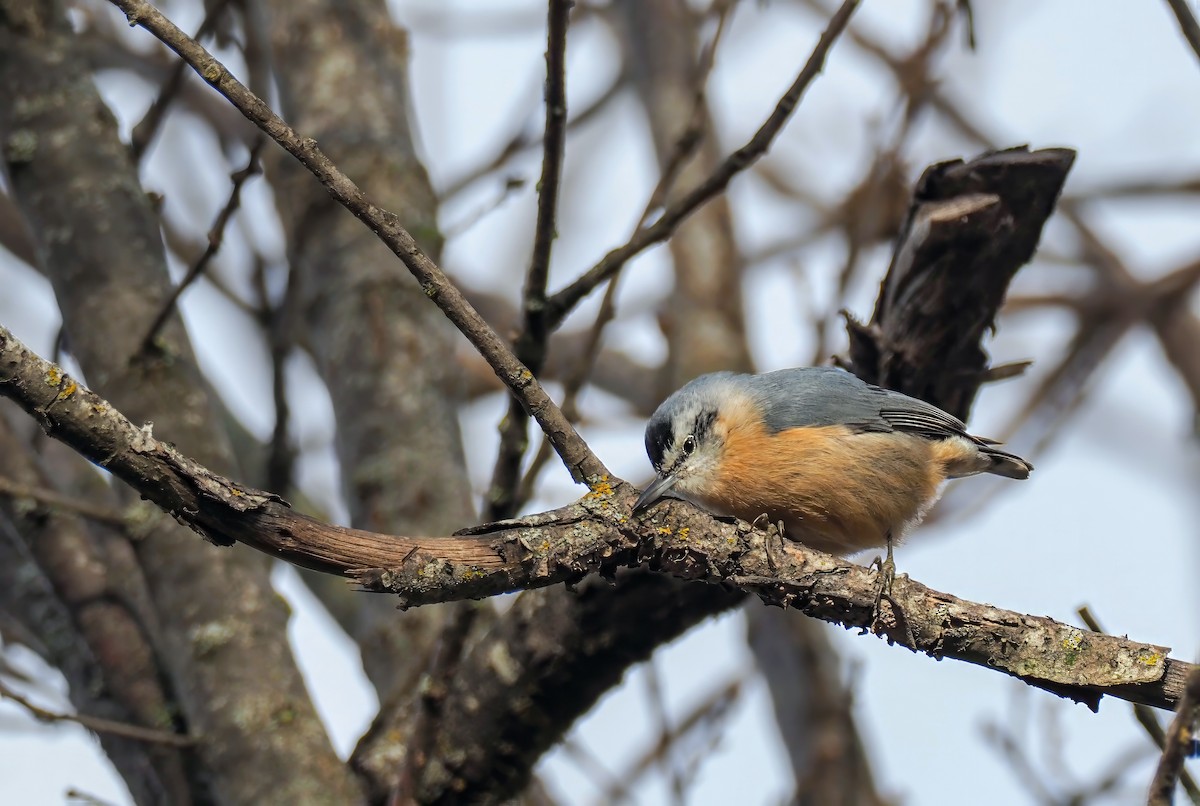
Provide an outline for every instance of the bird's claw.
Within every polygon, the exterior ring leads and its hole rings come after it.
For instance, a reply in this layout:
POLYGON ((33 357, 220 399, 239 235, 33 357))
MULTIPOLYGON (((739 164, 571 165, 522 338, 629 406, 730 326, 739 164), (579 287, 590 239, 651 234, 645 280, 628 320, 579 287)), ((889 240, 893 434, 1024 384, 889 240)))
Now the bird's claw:
POLYGON ((886 541, 887 551, 885 559, 877 556, 873 560, 868 568, 877 568, 879 573, 879 579, 872 612, 871 627, 872 632, 878 633, 881 629, 882 601, 886 599, 894 611, 898 611, 899 607, 892 596, 892 589, 895 578, 896 568, 893 555, 893 542, 891 533, 889 531, 886 541))

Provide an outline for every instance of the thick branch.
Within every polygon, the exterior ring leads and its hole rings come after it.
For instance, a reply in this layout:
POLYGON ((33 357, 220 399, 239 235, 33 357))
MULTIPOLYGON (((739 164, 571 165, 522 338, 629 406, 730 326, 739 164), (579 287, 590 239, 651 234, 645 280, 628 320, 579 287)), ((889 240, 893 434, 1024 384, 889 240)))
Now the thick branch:
MULTIPOLYGON (((525 518, 492 524, 450 537, 423 538, 388 536, 328 525, 295 513, 273 495, 243 487, 204 468, 152 436, 149 426, 139 429, 98 396, 34 354, 0 326, 0 393, 13 399, 53 437, 66 442, 210 540, 225 545, 236 541, 306 567, 345 575, 371 590, 397 594, 403 607, 485 596, 576 580, 590 573, 613 574, 621 567, 644 565, 685 579, 729 584, 757 594, 768 603, 793 607, 816 618, 866 630, 872 623, 877 583, 872 571, 854 563, 817 552, 746 524, 722 522, 680 501, 661 508, 659 517, 638 522, 629 515, 635 492, 626 484, 603 484, 571 506, 525 518)), ((1080 630, 1070 625, 962 600, 901 578, 892 593, 900 614, 881 627, 890 641, 940 658, 948 657, 997 669, 1095 708, 1104 694, 1159 707, 1176 705, 1192 665, 1168 658, 1166 648, 1080 630)))
POLYGON ((956 160, 932 166, 922 176, 869 325, 850 324, 849 364, 853 371, 885 387, 930 400, 964 420, 987 370, 987 356, 979 344, 984 333, 991 328, 1012 277, 1031 258, 1075 156, 1070 149, 1027 150, 1019 147, 966 161, 956 160))

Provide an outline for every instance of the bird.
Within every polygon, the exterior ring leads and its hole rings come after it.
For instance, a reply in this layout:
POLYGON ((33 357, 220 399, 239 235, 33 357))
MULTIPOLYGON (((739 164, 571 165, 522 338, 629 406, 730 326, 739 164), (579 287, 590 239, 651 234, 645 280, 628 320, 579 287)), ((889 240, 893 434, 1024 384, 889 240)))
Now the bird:
POLYGON ((645 432, 645 448, 656 475, 634 504, 634 515, 642 515, 669 492, 719 515, 780 525, 785 537, 820 551, 845 556, 867 549, 887 547, 889 569, 893 574, 892 545, 918 524, 939 496, 945 480, 987 473, 1023 481, 1034 468, 1025 459, 1000 449, 998 441, 969 434, 963 421, 920 399, 867 383, 849 372, 833 367, 803 367, 758 374, 718 372, 697 377, 669 396, 650 417, 645 432))

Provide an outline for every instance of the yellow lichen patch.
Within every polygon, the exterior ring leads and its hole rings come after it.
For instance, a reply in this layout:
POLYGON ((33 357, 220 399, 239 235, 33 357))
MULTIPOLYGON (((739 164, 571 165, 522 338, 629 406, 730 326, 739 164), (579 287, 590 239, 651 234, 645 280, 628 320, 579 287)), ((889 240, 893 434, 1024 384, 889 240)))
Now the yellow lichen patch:
POLYGON ((1064 661, 1068 667, 1073 666, 1078 659, 1084 642, 1084 637, 1082 632, 1078 630, 1072 630, 1062 639, 1062 646, 1066 653, 1064 661))
POLYGON ((593 500, 603 498, 612 497, 614 490, 608 476, 602 476, 596 481, 590 484, 590 491, 583 498, 593 500))
POLYGON ((687 541, 690 530, 690 527, 685 527, 680 528, 678 537, 681 540, 687 541))
POLYGON ((460 576, 462 580, 467 581, 475 580, 484 578, 487 574, 485 572, 477 568, 467 568, 461 572, 460 576))
POLYGON ((60 391, 56 397, 56 401, 63 401, 69 398, 77 392, 79 387, 77 383, 67 377, 67 383, 60 391))
POLYGON ((672 534, 672 529, 669 527, 663 526, 657 528, 656 532, 661 535, 668 535, 672 534))
POLYGON ((51 366, 49 370, 46 372, 45 379, 46 384, 50 386, 57 386, 61 383, 63 376, 62 371, 56 366, 51 366))
POLYGON ((1149 653, 1142 658, 1142 663, 1148 666, 1156 666, 1162 662, 1162 657, 1157 653, 1149 653))

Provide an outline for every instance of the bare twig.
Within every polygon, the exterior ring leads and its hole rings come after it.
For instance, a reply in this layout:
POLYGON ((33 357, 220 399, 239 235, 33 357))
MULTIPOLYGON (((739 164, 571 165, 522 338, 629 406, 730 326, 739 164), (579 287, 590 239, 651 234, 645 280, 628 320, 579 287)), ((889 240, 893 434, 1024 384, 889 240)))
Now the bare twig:
MULTIPOLYGON (((540 145, 540 136, 527 135, 523 129, 516 134, 488 161, 467 171, 459 177, 451 181, 439 191, 439 197, 444 200, 454 197, 479 179, 497 171, 516 155, 540 145)), ((569 131, 594 119, 608 108, 611 102, 619 96, 628 83, 628 76, 623 71, 614 76, 610 84, 593 100, 567 121, 565 128, 569 131)))
POLYGON ((142 343, 141 352, 146 353, 153 349, 155 340, 173 312, 180 297, 204 272, 221 247, 226 226, 239 207, 242 187, 247 180, 260 172, 259 155, 266 142, 265 137, 257 136, 251 147, 246 167, 231 175, 232 187, 226 203, 218 214, 208 234, 207 247, 174 289, 154 319, 142 343))
POLYGON ((682 221, 723 191, 734 177, 749 167, 767 151, 798 105, 805 91, 822 69, 831 47, 845 29, 860 0, 846 0, 830 21, 805 65, 765 122, 748 142, 728 156, 713 174, 667 208, 652 224, 638 230, 626 244, 611 251, 598 263, 570 284, 549 298, 548 320, 555 327, 587 295, 628 261, 645 249, 668 238, 682 221))
POLYGON ((495 331, 484 321, 439 267, 423 251, 395 214, 374 205, 357 185, 338 169, 311 138, 302 138, 260 98, 246 88, 219 61, 144 0, 111 0, 133 23, 146 29, 178 54, 252 122, 309 169, 337 201, 368 226, 396 254, 421 285, 424 291, 470 341, 501 379, 522 402, 547 435, 576 482, 595 481, 609 475, 606 467, 593 453, 528 369, 516 358, 495 331))
POLYGON ((673 731, 661 733, 659 737, 608 789, 604 797, 605 803, 618 803, 626 801, 632 788, 662 757, 671 747, 702 727, 720 725, 727 718, 742 692, 742 688, 746 675, 743 671, 715 688, 709 695, 702 698, 680 721, 673 731))
MULTIPOLYGON (((153 140, 165 118, 168 107, 177 96, 183 84, 187 66, 186 62, 180 61, 175 64, 154 101, 141 120, 134 128, 131 135, 130 149, 135 161, 139 161, 149 144, 153 140)), ((216 0, 207 7, 205 17, 193 37, 198 41, 210 35, 231 0, 216 0)))
MULTIPOLYGON (((1166 734, 1154 710, 1144 705, 1134 703, 1133 708, 1136 719, 1146 731, 1160 752, 1166 750, 1167 744, 1166 734)), ((1186 769, 1181 769, 1179 775, 1180 782, 1194 805, 1200 806, 1200 788, 1186 769)), ((1097 632, 1106 632, 1087 606, 1078 609, 1077 613, 1089 628, 1097 632)))
POLYGON ((550 0, 549 5, 547 33, 545 101, 545 128, 543 138, 543 158, 541 175, 538 186, 538 206, 532 254, 526 280, 524 304, 527 330, 532 341, 544 347, 546 335, 545 316, 546 291, 552 246, 556 236, 556 215, 564 153, 567 113, 565 67, 568 23, 573 0, 550 0))
POLYGON ((1200 59, 1200 26, 1189 5, 1188 0, 1166 0, 1175 15, 1183 35, 1198 59, 1200 59))
POLYGON ((128 525, 128 520, 122 513, 105 507, 96 505, 83 498, 66 495, 56 491, 42 488, 37 488, 14 482, 9 479, 0 477, 0 495, 15 499, 28 499, 53 508, 77 514, 92 520, 122 529, 128 525))
POLYGON ((179 747, 188 747, 194 744, 195 740, 188 736, 83 714, 69 714, 52 711, 41 707, 0 681, 0 698, 8 699, 27 710, 37 720, 48 723, 67 722, 78 724, 96 733, 105 733, 137 741, 179 747))
POLYGON ((1200 725, 1200 668, 1195 668, 1189 674, 1182 698, 1178 705, 1177 713, 1166 733, 1165 746, 1150 787, 1148 806, 1171 806, 1176 784, 1183 771, 1184 764, 1200 725))
MULTIPOLYGON (((532 253, 524 290, 524 325, 514 344, 515 355, 535 375, 540 375, 545 361, 547 339, 550 331, 546 315, 546 291, 553 243, 556 237, 556 216, 565 144, 567 110, 565 68, 568 23, 573 0, 551 0, 548 10, 545 97, 545 121, 542 170, 538 188, 538 205, 532 253)), ((528 416, 519 399, 512 396, 507 414, 501 425, 498 453, 489 490, 487 516, 491 519, 507 518, 514 514, 521 474, 521 462, 528 445, 528 416)))

